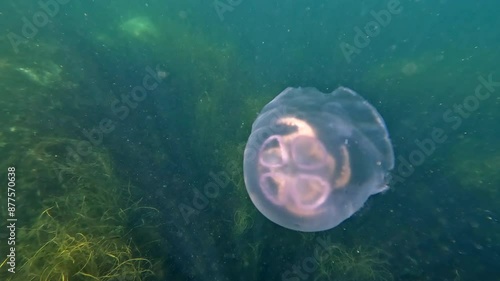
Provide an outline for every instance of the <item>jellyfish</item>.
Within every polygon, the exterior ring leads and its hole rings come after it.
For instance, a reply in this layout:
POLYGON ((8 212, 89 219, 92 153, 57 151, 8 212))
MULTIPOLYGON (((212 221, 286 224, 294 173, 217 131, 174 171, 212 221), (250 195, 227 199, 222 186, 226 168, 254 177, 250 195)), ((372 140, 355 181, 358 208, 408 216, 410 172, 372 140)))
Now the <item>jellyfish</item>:
POLYGON ((252 125, 252 130, 244 151, 244 178, 247 191, 253 203, 262 214, 274 223, 289 229, 306 232, 324 231, 335 227, 358 211, 370 196, 386 190, 389 172, 394 167, 394 154, 385 123, 375 108, 353 90, 341 87, 332 92, 325 94, 314 88, 287 88, 264 107, 252 125))

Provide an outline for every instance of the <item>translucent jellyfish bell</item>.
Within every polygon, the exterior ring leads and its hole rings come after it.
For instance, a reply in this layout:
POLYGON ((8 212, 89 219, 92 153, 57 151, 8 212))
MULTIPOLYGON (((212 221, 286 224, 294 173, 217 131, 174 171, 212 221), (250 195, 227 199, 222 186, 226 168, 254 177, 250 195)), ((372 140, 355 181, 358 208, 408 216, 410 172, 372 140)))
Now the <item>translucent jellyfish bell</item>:
POLYGON ((260 114, 254 122, 250 136, 245 149, 244 162, 244 176, 247 190, 253 203, 263 215, 272 221, 286 228, 308 232, 326 230, 336 226, 360 209, 369 196, 385 190, 388 172, 393 168, 394 162, 393 150, 384 121, 374 107, 352 90, 341 87, 331 93, 325 94, 313 88, 287 88, 263 108, 260 114))

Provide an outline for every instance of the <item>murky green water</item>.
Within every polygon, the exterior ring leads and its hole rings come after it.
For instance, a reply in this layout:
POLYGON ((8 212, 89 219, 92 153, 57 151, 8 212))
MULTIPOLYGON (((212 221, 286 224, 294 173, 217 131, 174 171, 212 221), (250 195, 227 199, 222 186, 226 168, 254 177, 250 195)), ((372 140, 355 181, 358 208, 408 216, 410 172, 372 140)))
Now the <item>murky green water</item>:
POLYGON ((97 1, 45 0, 37 1, 4 1, 0 6, 0 155, 1 187, 0 275, 2 280, 283 280, 500 280, 500 175, 500 129, 500 71, 498 2, 399 0, 346 1, 259 1, 237 0, 197 1, 122 1, 111 4, 97 1), (261 108, 287 87, 311 86, 328 93, 342 85, 353 89, 375 106, 386 122, 396 156, 388 191, 371 197, 359 212, 332 230, 313 233, 294 232, 276 225, 259 213, 248 196, 243 179, 243 151, 253 123, 261 108))

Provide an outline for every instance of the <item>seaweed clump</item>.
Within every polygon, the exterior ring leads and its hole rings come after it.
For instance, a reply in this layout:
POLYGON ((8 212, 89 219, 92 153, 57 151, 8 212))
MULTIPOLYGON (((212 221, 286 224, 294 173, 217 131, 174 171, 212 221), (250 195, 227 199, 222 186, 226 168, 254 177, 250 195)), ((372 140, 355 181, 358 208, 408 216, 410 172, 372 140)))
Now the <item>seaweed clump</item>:
POLYGON ((135 213, 146 208, 157 212, 156 208, 140 207, 140 201, 133 201, 131 193, 132 187, 116 178, 107 152, 102 149, 94 148, 94 152, 79 161, 63 162, 67 159, 56 152, 75 144, 73 140, 61 138, 46 138, 27 151, 23 165, 25 169, 35 163, 39 170, 32 170, 34 174, 32 179, 24 180, 27 189, 18 192, 29 205, 33 199, 32 208, 39 211, 35 217, 33 209, 24 215, 26 223, 18 231, 18 267, 15 274, 9 275, 7 280, 105 280, 116 281, 149 280, 154 275, 152 262, 143 256, 133 241, 134 227, 128 227, 130 218, 135 213), (29 197, 28 193, 37 193, 38 197, 29 197))
POLYGON ((389 269, 388 255, 380 249, 376 248, 359 246, 349 249, 340 245, 332 245, 326 250, 330 253, 319 262, 319 273, 316 280, 363 281, 389 281, 393 280, 393 276, 389 269))

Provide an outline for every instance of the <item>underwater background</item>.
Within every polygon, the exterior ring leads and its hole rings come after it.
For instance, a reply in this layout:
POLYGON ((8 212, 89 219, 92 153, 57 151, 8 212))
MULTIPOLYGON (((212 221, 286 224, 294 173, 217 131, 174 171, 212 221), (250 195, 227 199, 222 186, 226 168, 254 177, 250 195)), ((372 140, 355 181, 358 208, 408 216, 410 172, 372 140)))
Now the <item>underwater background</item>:
POLYGON ((0 178, 0 280, 333 280, 500 280, 500 75, 499 1, 402 0, 332 1, 197 0, 103 1, 51 0, 30 1, 5 0, 0 5, 0 178), (375 106, 386 122, 395 151, 396 163, 388 192, 371 197, 359 212, 332 230, 314 233, 301 233, 276 226, 257 211, 248 196, 243 179, 243 152, 252 124, 261 108, 287 87, 310 86, 329 93, 341 85, 353 89, 375 106), (15 189, 8 189, 12 180, 9 167, 15 167, 15 189))

